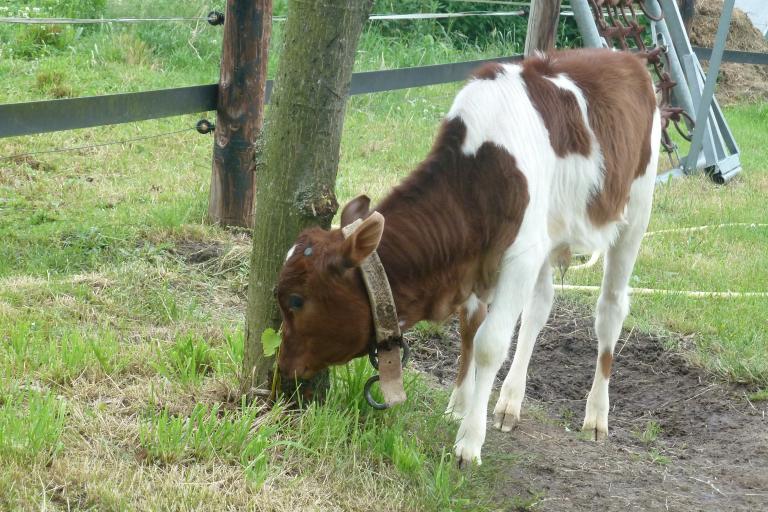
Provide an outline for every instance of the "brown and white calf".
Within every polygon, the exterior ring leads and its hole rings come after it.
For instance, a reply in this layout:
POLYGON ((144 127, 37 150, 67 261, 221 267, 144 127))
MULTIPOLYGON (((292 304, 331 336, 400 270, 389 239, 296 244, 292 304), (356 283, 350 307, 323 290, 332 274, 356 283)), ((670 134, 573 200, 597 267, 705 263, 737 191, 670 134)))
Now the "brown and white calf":
POLYGON ((461 422, 454 448, 460 462, 479 461, 485 436, 487 407, 494 378, 506 357, 518 318, 523 314, 515 355, 494 410, 495 427, 508 431, 519 421, 529 361, 536 337, 549 316, 554 294, 550 260, 568 260, 571 250, 583 252, 605 251, 604 275, 596 313, 598 355, 593 386, 588 397, 583 429, 602 439, 608 432, 608 387, 614 348, 628 310, 628 282, 650 214, 658 156, 660 122, 652 83, 642 57, 608 50, 579 50, 532 57, 518 64, 491 64, 479 70, 457 96, 426 159, 372 211, 364 195, 350 202, 341 213, 343 226, 363 217, 366 221, 346 240, 340 230, 307 229, 290 250, 279 279, 278 298, 284 321, 279 370, 288 378, 308 378, 323 368, 365 355, 374 332, 369 303, 358 265, 376 249, 388 276, 400 321, 405 330, 421 319, 443 321, 459 309, 462 337, 460 372, 447 409, 461 422))

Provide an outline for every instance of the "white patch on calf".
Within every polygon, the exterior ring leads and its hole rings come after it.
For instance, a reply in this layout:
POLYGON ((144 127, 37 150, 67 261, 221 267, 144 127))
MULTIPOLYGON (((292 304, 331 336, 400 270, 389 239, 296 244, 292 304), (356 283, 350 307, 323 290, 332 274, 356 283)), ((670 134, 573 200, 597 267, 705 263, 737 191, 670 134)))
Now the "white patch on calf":
POLYGON ((285 260, 286 262, 292 256, 296 248, 296 245, 293 245, 289 250, 287 253, 285 260))
POLYGON ((480 302, 478 298, 475 294, 471 294, 463 306, 466 308, 466 315, 467 319, 473 316, 478 309, 480 304, 480 302))
POLYGON ((575 97, 580 109, 585 126, 587 126, 591 134, 592 133, 589 127, 587 104, 586 100, 580 88, 565 74, 560 74, 555 77, 544 77, 558 87, 558 88, 570 91, 575 97))
POLYGON ((528 97, 525 84, 521 76, 522 66, 511 64, 503 64, 505 72, 490 80, 478 80, 470 82, 457 96, 447 116, 448 119, 459 117, 467 127, 467 131, 462 150, 465 155, 474 155, 483 143, 491 142, 503 148, 516 159, 517 166, 529 180, 529 194, 533 195, 530 175, 551 164, 555 157, 549 141, 548 132, 541 117, 528 97))

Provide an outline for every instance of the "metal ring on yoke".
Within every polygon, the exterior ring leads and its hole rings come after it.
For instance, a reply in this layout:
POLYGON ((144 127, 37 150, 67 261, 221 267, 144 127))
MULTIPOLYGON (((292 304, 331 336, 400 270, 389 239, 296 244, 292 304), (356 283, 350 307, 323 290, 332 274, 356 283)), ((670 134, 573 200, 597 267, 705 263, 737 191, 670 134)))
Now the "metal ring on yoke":
POLYGON ((371 391, 372 385, 376 382, 380 380, 380 375, 375 375, 370 378, 366 381, 364 388, 364 395, 367 402, 371 407, 377 410, 384 410, 390 407, 387 403, 380 403, 375 400, 372 396, 371 391))
MULTIPOLYGON (((403 351, 401 358, 401 366, 404 368, 407 364, 409 360, 410 354, 410 348, 408 344, 404 339, 400 339, 399 343, 403 351)), ((377 346, 373 345, 369 351, 369 360, 371 364, 374 368, 378 370, 378 363, 377 346)))

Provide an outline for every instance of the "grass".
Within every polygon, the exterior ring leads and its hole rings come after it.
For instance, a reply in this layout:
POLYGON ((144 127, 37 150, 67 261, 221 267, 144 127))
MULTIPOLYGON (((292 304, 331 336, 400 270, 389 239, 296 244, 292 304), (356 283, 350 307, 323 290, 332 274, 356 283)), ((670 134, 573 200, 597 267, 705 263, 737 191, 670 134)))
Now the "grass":
POLYGON ((655 443, 662 432, 661 426, 656 420, 651 420, 646 423, 645 429, 641 432, 636 433, 636 437, 643 443, 649 445, 655 443))
POLYGON ((19 462, 34 462, 48 464, 61 447, 59 439, 64 426, 65 407, 58 398, 48 393, 43 393, 31 390, 11 390, 0 395, 0 454, 4 460, 19 462))
MULTIPOLYGON (((455 470, 450 449, 456 428, 441 417, 448 395, 409 373, 409 402, 395 411, 371 413, 360 392, 370 373, 365 360, 336 370, 326 404, 309 406, 303 414, 280 410, 265 414, 239 401, 249 240, 243 233, 205 225, 212 139, 190 131, 160 138, 105 147, 0 160, 0 460, 0 509, 96 510, 230 508, 346 510, 380 506, 401 510, 493 509, 483 498, 484 480, 455 470)), ((162 24, 136 27, 102 27, 67 35, 70 48, 27 48, 34 56, 3 53, 0 59, 0 103, 119 92, 214 82, 217 78, 220 30, 201 25, 162 24)), ((408 173, 427 152, 439 123, 461 83, 353 97, 348 104, 337 189, 340 204, 365 192, 376 200, 408 173)), ((764 400, 768 374, 768 348, 763 323, 768 308, 764 299, 714 300, 643 296, 634 298, 630 327, 685 335, 668 339, 695 361, 723 377, 761 387, 750 399, 764 400)), ((766 230, 736 229, 651 237, 644 244, 633 281, 634 286, 715 290, 760 290, 766 265, 766 230)), ((657 189, 651 229, 729 222, 768 222, 763 205, 768 186, 768 153, 762 141, 768 120, 768 104, 731 107, 725 112, 743 152, 744 174, 721 188, 698 176, 672 182, 657 189)), ((462 46, 441 37, 385 38, 371 30, 363 35, 356 66, 362 70, 454 61, 516 53, 521 39, 501 38, 486 46, 462 46)), ((117 140, 192 127, 203 113, 135 124, 0 140, 0 156, 117 140)), ((108 15, 193 15, 209 4, 174 1, 140 4, 107 2, 108 15)), ((597 272, 567 273, 570 283, 597 284, 597 272)), ((443 336, 442 326, 419 324, 422 336, 443 336)), ((272 52, 269 72, 274 74, 276 50, 272 52)), ((279 27, 275 29, 275 47, 281 45, 279 27)))

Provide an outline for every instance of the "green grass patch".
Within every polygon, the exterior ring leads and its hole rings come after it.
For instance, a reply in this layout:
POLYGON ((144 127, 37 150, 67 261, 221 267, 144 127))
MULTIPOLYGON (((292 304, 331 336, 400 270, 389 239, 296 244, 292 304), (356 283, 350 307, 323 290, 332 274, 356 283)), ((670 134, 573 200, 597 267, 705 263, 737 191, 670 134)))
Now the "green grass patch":
POLYGON ((31 375, 40 380, 63 384, 70 383, 77 378, 86 375, 92 378, 116 374, 126 366, 120 354, 120 346, 115 336, 107 330, 101 331, 98 336, 86 335, 78 329, 69 327, 59 328, 33 322, 22 321, 15 323, 6 323, 7 333, 0 337, 3 342, 0 348, 0 360, 3 366, 2 373, 9 377, 23 380, 31 375))
MULTIPOLYGON (((428 388, 416 375, 406 375, 406 391, 409 397, 408 402, 390 410, 376 411, 367 406, 361 388, 372 372, 366 360, 361 359, 333 370, 331 389, 324 405, 311 404, 297 419, 294 429, 285 434, 295 443, 286 450, 298 454, 307 449, 319 453, 319 459, 332 466, 335 471, 360 473, 360 468, 354 468, 354 460, 367 458, 373 465, 357 476, 366 479, 378 472, 393 475, 409 496, 408 502, 417 509, 430 510, 450 510, 464 507, 469 503, 462 497, 465 486, 472 485, 457 468, 451 452, 455 426, 444 418, 442 411, 447 398, 447 393, 428 388)), ((475 503, 480 509, 486 506, 485 501, 475 503)))
POLYGON ((146 452, 147 461, 165 464, 175 464, 188 462, 192 460, 203 461, 214 459, 230 462, 240 462, 249 479, 260 483, 266 479, 271 452, 277 442, 277 434, 285 420, 281 417, 280 409, 274 409, 265 416, 259 416, 264 411, 254 406, 243 405, 237 413, 222 410, 218 404, 211 406, 197 404, 188 417, 173 416, 166 410, 151 414, 139 429, 139 444, 146 452))
POLYGON ((62 447, 60 437, 65 425, 65 406, 54 394, 27 390, 5 390, 0 393, 0 458, 18 463, 35 464, 48 464, 62 447))
POLYGON ((211 348, 205 341, 190 334, 179 337, 167 351, 159 356, 159 360, 155 365, 157 372, 171 380, 177 380, 184 384, 197 383, 207 374, 213 370, 214 364, 214 354, 211 348))
POLYGON ((651 420, 646 423, 645 429, 641 432, 636 432, 635 435, 642 443, 647 444, 652 444, 656 442, 659 436, 662 432, 661 426, 656 420, 651 420))

